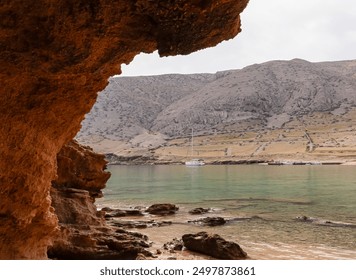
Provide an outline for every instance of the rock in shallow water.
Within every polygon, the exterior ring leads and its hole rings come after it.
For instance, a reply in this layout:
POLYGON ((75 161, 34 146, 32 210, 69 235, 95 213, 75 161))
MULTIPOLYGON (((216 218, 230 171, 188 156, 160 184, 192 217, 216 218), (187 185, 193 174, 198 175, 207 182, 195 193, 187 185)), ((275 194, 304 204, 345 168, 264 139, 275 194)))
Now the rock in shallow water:
POLYGON ((197 215, 204 214, 210 211, 212 209, 208 208, 203 208, 200 207, 193 209, 188 212, 193 215, 197 215))
POLYGON ((205 217, 207 218, 197 219, 199 220, 188 221, 188 223, 192 223, 201 225, 206 226, 218 226, 223 225, 227 222, 224 218, 220 217, 205 217))
POLYGON ((175 214, 178 210, 179 209, 176 205, 172 204, 156 204, 152 205, 145 211, 151 214, 158 215, 170 215, 175 214))
POLYGON ((312 223, 316 225, 326 226, 335 227, 345 227, 356 228, 356 224, 339 221, 324 220, 322 219, 311 217, 303 216, 299 216, 295 218, 296 221, 312 223))

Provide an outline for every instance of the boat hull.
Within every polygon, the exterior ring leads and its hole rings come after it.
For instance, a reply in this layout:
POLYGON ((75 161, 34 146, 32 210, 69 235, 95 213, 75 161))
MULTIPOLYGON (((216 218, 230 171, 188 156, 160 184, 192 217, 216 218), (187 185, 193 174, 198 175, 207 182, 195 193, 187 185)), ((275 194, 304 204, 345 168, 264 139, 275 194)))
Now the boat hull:
POLYGON ((185 162, 185 165, 188 166, 202 166, 206 164, 201 160, 191 160, 193 161, 189 161, 185 162))

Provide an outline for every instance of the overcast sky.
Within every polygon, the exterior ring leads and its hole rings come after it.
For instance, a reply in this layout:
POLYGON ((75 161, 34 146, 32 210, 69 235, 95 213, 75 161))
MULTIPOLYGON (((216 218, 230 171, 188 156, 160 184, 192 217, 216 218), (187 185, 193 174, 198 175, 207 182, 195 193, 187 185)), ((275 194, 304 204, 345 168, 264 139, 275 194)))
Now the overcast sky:
POLYGON ((295 58, 299 58, 314 62, 323 61, 332 61, 356 59, 356 0, 250 0, 249 4, 242 14, 242 32, 231 40, 222 42, 216 47, 207 49, 185 56, 159 58, 158 53, 138 55, 130 65, 122 65, 122 76, 152 75, 170 73, 214 73, 218 71, 233 69, 240 69, 251 64, 264 62, 272 60, 289 60, 295 58))

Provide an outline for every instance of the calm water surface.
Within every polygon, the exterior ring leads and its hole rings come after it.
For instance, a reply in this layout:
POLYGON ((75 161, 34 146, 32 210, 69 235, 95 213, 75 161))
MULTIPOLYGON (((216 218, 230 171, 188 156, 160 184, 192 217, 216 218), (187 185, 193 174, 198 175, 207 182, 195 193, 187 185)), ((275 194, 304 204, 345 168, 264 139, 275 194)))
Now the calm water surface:
MULTIPOLYGON (((276 258, 292 258, 296 251, 305 250, 306 254, 303 258, 329 258, 332 254, 336 258, 349 258, 356 259, 356 166, 272 166, 250 165, 231 165, 227 166, 209 166, 197 167, 175 166, 109 166, 112 176, 104 193, 104 198, 97 201, 98 206, 128 207, 135 206, 148 206, 154 203, 175 203, 180 209, 174 220, 180 222, 176 226, 160 228, 161 240, 167 243, 167 237, 179 237, 179 233, 196 232, 204 230, 221 234, 225 238, 239 241, 240 245, 245 243, 247 247, 259 248, 265 254, 268 246, 274 253, 276 258), (229 223, 221 227, 208 228, 187 224, 188 220, 201 218, 188 214, 188 211, 196 207, 211 207, 215 211, 200 217, 213 216, 220 216, 227 219, 248 218, 229 223), (302 222, 296 220, 296 216, 306 216, 315 218, 321 221, 330 221, 347 224, 346 226, 336 226, 302 222)), ((255 256, 261 258, 257 250, 255 256)), ((150 228, 145 231, 150 235, 150 228)), ((297 253, 296 258, 303 254, 297 253)))

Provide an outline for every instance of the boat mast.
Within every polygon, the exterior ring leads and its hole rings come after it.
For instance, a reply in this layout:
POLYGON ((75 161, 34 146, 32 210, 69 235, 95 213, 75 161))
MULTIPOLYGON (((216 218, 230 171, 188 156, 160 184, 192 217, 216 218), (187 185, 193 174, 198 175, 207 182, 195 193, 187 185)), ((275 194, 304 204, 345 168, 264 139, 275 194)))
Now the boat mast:
POLYGON ((191 145, 191 157, 193 157, 193 147, 194 143, 193 145, 194 141, 193 128, 192 126, 192 130, 191 145))

